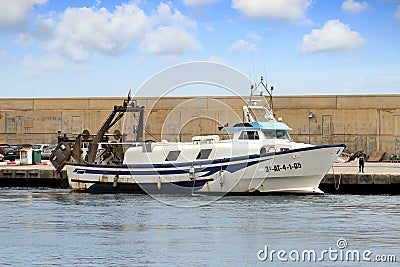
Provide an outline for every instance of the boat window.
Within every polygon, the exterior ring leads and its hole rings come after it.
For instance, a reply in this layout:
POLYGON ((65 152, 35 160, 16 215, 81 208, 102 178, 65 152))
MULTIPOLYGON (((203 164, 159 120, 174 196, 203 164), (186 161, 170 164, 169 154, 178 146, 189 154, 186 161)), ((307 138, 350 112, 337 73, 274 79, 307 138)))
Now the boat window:
POLYGON ((276 138, 281 139, 284 137, 284 134, 282 130, 277 130, 276 133, 276 138))
POLYGON ((179 156, 181 151, 170 151, 167 156, 165 160, 166 161, 176 161, 178 157, 179 156))
POLYGON ((232 126, 234 127, 254 127, 249 123, 237 123, 232 126))
POLYGON ((263 132, 263 133, 267 139, 274 139, 276 135, 275 134, 275 130, 266 129, 261 131, 263 132))
POLYGON ((276 138, 279 139, 288 139, 288 135, 286 131, 284 130, 276 130, 276 138))
POLYGON ((201 149, 196 158, 197 159, 207 159, 209 156, 212 150, 213 149, 201 149))
POLYGON ((246 140, 258 140, 259 138, 258 132, 256 131, 244 131, 240 134, 239 139, 246 140))
POLYGON ((275 130, 269 129, 266 129, 262 130, 263 133, 267 139, 276 139, 274 138, 281 139, 290 139, 289 135, 288 135, 287 131, 283 130, 275 130))

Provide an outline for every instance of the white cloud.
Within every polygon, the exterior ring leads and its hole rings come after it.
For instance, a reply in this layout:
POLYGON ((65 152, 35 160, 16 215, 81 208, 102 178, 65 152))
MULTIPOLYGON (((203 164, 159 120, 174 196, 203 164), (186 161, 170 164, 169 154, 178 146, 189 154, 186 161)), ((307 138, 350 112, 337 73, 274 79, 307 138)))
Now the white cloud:
POLYGON ((142 10, 134 4, 124 4, 116 7, 116 10, 112 13, 105 8, 96 9, 95 7, 71 8, 66 9, 62 15, 60 21, 56 22, 51 19, 38 18, 37 26, 39 31, 44 35, 50 36, 51 30, 55 30, 46 45, 47 49, 58 52, 71 59, 78 62, 85 61, 89 58, 90 52, 96 52, 110 54, 114 54, 122 51, 130 45, 132 41, 141 37, 149 27, 148 19, 142 10))
POLYGON ((207 25, 205 28, 206 31, 209 32, 214 31, 215 30, 213 26, 207 25))
POLYGON ((155 15, 150 18, 151 22, 155 30, 147 33, 139 45, 139 49, 143 52, 147 54, 167 55, 170 54, 182 54, 188 51, 194 51, 200 49, 201 45, 191 32, 197 27, 197 22, 184 15, 178 10, 172 10, 171 4, 160 3, 158 7, 155 15))
POLYGON ((26 47, 30 46, 34 41, 34 36, 28 32, 22 31, 22 32, 18 34, 17 38, 15 39, 16 43, 17 43, 26 47))
POLYGON ((252 31, 250 33, 249 31, 246 35, 247 38, 252 39, 258 41, 262 40, 262 37, 256 33, 252 31))
POLYGON ((311 33, 304 36, 301 44, 299 50, 304 53, 311 53, 327 51, 350 50, 358 47, 364 44, 365 41, 358 32, 352 31, 348 25, 344 25, 338 20, 328 20, 321 29, 314 29, 311 33))
POLYGON ((400 20, 400 5, 398 5, 396 9, 395 15, 394 15, 397 20, 400 20))
POLYGON ((222 0, 183 0, 183 3, 188 6, 196 6, 200 5, 211 4, 221 1, 222 0))
POLYGON ((157 54, 161 55, 172 54, 181 54, 187 51, 192 51, 197 50, 201 48, 201 46, 195 38, 186 31, 180 28, 173 27, 169 26, 160 26, 154 31, 146 34, 145 38, 142 41, 139 46, 139 49, 143 52, 149 54, 157 54))
POLYGON ((17 27, 26 22, 29 15, 32 10, 34 5, 41 5, 45 4, 48 0, 0 0, 0 28, 8 28, 17 27))
MULTIPOLYGON (((38 15, 34 25, 34 29, 30 32, 23 32, 19 34, 18 41, 25 45, 30 45, 35 42, 39 43, 40 47, 56 56, 71 60, 77 64, 82 64, 88 61, 93 53, 116 55, 126 50, 137 41, 141 52, 166 56, 180 55, 186 52, 200 49, 201 45, 195 36, 197 25, 196 21, 185 15, 173 7, 171 3, 160 3, 149 16, 134 1, 116 6, 113 11, 101 6, 101 2, 97 0, 94 7, 73 7, 67 8, 61 13, 51 12, 47 14, 38 15)), ((24 61, 25 69, 35 69, 29 67, 41 62, 32 59, 29 55, 24 61)), ((32 3, 41 3, 49 0, 28 0, 32 3)), ((37 69, 43 69, 40 65, 37 69)))
POLYGON ((246 16, 250 18, 269 19, 297 20, 301 20, 305 18, 305 13, 311 3, 311 0, 251 0, 232 0, 232 7, 237 10, 241 12, 246 16))
POLYGON ((257 51, 257 49, 256 45, 250 43, 246 41, 241 39, 242 40, 239 40, 233 44, 231 46, 229 50, 230 53, 234 53, 243 50, 247 52, 253 52, 257 51))
POLYGON ((359 13, 365 11, 369 6, 367 2, 359 2, 352 0, 347 0, 342 3, 342 10, 353 13, 359 13))
POLYGON ((170 3, 168 4, 162 2, 158 5, 156 14, 151 18, 151 21, 153 25, 162 25, 166 26, 166 25, 175 27, 188 28, 194 28, 198 25, 195 21, 188 17, 184 15, 178 10, 176 9, 172 10, 172 7, 170 3))
POLYGON ((36 32, 36 36, 40 38, 41 39, 48 39, 52 37, 55 29, 56 28, 56 24, 54 20, 50 18, 45 18, 41 16, 38 16, 38 17, 35 24, 36 32))

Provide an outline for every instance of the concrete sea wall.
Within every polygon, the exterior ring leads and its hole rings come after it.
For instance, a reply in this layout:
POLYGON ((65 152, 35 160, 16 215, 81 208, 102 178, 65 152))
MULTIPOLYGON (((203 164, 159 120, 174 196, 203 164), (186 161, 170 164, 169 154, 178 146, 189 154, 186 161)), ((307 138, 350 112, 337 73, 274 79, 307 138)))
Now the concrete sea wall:
MULTIPOLYGON (((400 95, 329 95, 327 96, 274 96, 273 106, 276 117, 280 117, 292 128, 291 135, 294 140, 313 144, 334 143, 347 143, 349 151, 354 151, 362 147, 369 153, 376 150, 400 155, 400 95)), ((93 134, 97 131, 110 113, 114 105, 121 105, 124 98, 36 98, 0 99, 0 142, 12 144, 29 143, 57 143, 57 131, 71 135, 81 133, 85 128, 93 134)), ((145 140, 150 139, 176 141, 188 141, 193 135, 206 134, 221 134, 217 127, 226 123, 233 124, 242 118, 242 106, 247 97, 202 97, 169 97, 161 98, 147 97, 135 98, 138 106, 145 106, 145 140)), ((124 121, 120 120, 113 128, 124 132, 132 130, 132 125, 124 129, 124 121)))

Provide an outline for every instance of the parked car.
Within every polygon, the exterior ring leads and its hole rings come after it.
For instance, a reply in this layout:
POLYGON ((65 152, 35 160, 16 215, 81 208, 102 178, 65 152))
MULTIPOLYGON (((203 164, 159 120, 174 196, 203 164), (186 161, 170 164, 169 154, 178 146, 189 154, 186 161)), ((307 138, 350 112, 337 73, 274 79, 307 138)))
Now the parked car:
POLYGON ((50 156, 54 150, 56 148, 57 144, 54 144, 47 146, 43 148, 41 155, 43 159, 50 159, 50 156))
POLYGON ((3 148, 8 147, 12 147, 8 144, 2 143, 4 144, 0 144, 0 149, 3 148))
POLYGON ((49 146, 49 144, 36 144, 32 146, 33 151, 37 151, 42 152, 44 148, 49 146))
POLYGON ((17 156, 17 155, 15 151, 10 145, 6 144, 0 144, 0 155, 1 153, 3 157, 3 161, 4 160, 16 161, 15 160, 17 156))

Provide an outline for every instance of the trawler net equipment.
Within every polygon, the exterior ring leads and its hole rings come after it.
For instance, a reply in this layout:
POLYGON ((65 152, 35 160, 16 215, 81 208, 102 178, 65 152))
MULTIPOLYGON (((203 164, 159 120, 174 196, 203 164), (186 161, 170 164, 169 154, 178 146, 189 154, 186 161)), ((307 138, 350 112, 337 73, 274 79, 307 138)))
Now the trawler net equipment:
POLYGON ((61 172, 64 166, 72 159, 76 162, 80 163, 103 164, 122 164, 124 152, 121 142, 122 136, 119 130, 114 131, 114 135, 107 132, 123 117, 126 112, 135 112, 139 113, 138 125, 136 133, 136 142, 140 142, 143 141, 143 130, 144 106, 137 106, 135 101, 131 101, 130 92, 127 98, 121 106, 114 106, 113 110, 96 134, 92 134, 87 130, 86 130, 74 137, 69 137, 65 134, 58 133, 58 144, 50 157, 50 160, 58 172, 61 172), (109 142, 109 136, 113 136, 118 142, 109 142), (83 146, 88 147, 86 156, 83 156, 83 146), (99 151, 99 143, 106 143, 101 151, 99 151))

